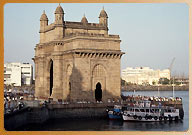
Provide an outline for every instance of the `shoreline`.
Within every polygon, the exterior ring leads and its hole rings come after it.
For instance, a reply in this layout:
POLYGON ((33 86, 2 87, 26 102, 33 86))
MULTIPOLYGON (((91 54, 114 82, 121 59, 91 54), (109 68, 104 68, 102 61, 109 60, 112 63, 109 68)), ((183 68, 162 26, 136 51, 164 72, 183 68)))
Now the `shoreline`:
MULTIPOLYGON (((138 91, 158 91, 159 88, 159 91, 171 91, 173 90, 173 86, 149 86, 135 85, 129 85, 127 86, 121 87, 122 91, 135 91, 133 90, 138 91)), ((174 89, 176 91, 189 91, 189 86, 187 85, 183 86, 175 86, 174 89)))
MULTIPOLYGON (((139 90, 141 89, 137 90, 135 88, 135 91, 159 91, 157 90, 145 90, 147 89, 143 90, 139 90)), ((124 90, 123 88, 122 92, 134 92, 134 90, 124 90)), ((188 90, 174 90, 177 91, 190 91, 188 90)), ((171 90, 158 90, 161 91, 173 91, 171 90)))

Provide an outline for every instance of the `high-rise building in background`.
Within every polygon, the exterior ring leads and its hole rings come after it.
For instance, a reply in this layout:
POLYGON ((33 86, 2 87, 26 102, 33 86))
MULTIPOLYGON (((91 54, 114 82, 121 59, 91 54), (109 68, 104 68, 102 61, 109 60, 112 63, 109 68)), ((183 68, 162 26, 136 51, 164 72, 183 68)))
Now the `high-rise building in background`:
POLYGON ((159 70, 150 69, 149 67, 138 67, 134 68, 130 67, 125 68, 127 69, 122 70, 122 79, 126 81, 127 82, 135 84, 140 84, 138 85, 144 84, 148 84, 153 85, 158 84, 159 79, 161 78, 165 78, 170 79, 170 71, 169 69, 159 70))
POLYGON ((32 64, 26 63, 5 63, 4 66, 4 84, 9 85, 19 86, 24 85, 31 85, 33 80, 33 68, 32 64))

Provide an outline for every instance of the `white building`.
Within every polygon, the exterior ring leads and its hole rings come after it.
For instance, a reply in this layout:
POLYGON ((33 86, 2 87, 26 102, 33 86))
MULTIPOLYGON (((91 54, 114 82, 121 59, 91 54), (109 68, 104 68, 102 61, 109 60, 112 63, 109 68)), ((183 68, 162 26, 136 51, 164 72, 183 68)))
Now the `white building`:
POLYGON ((5 63, 4 66, 4 84, 17 86, 26 85, 31 85, 33 80, 33 69, 32 64, 26 63, 5 63))
POLYGON ((127 83, 128 82, 141 85, 142 84, 148 84, 153 85, 153 83, 157 85, 160 78, 165 78, 170 79, 170 71, 169 69, 161 70, 163 71, 159 70, 155 70, 151 69, 148 67, 138 67, 134 68, 130 67, 125 68, 127 69, 122 70, 122 76, 121 74, 123 81, 124 79, 127 83))

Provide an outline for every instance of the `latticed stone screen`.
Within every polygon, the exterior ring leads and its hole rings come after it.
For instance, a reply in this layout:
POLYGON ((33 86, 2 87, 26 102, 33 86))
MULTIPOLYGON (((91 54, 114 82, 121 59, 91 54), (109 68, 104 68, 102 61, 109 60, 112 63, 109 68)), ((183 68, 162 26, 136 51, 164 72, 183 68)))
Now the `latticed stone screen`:
POLYGON ((93 71, 93 76, 96 77, 100 77, 105 76, 105 70, 103 66, 102 65, 99 65, 95 66, 95 67, 93 71))

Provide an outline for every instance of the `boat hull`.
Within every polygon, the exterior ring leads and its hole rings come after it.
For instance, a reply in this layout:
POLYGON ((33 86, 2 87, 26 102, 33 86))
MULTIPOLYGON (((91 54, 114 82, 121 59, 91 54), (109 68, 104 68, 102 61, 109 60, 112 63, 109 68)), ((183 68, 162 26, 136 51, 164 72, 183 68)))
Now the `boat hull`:
POLYGON ((176 121, 180 119, 173 117, 169 118, 168 116, 167 119, 162 118, 161 121, 159 118, 155 119, 156 118, 147 119, 144 117, 139 117, 141 118, 137 117, 137 118, 132 116, 122 115, 122 119, 125 121, 135 121, 148 122, 153 122, 166 121, 176 121))
POLYGON ((112 120, 119 119, 117 120, 122 119, 121 115, 108 114, 109 118, 110 119, 112 120))

